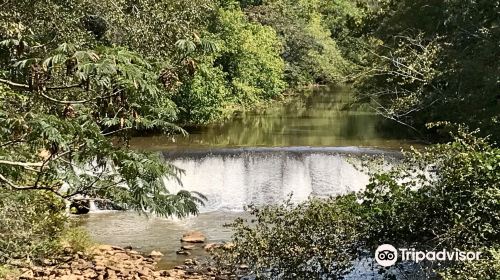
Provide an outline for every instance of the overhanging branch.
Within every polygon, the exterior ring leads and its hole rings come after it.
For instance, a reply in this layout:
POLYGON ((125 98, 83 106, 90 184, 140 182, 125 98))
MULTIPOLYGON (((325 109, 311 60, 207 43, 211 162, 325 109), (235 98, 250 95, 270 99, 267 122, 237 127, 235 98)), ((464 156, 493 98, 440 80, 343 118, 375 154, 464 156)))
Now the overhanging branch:
POLYGON ((29 85, 25 84, 17 83, 10 81, 11 80, 0 79, 0 83, 6 84, 7 85, 11 87, 27 90, 31 89, 30 88, 29 85))
POLYGON ((23 186, 17 185, 12 182, 6 178, 1 174, 0 175, 0 181, 2 181, 8 185, 8 186, 14 190, 18 191, 33 190, 39 190, 48 191, 62 198, 64 198, 65 197, 55 190, 49 187, 26 186, 23 186))
POLYGON ((14 161, 0 160, 0 164, 10 165, 26 167, 42 167, 43 165, 43 163, 41 162, 34 163, 30 162, 18 162, 14 161))

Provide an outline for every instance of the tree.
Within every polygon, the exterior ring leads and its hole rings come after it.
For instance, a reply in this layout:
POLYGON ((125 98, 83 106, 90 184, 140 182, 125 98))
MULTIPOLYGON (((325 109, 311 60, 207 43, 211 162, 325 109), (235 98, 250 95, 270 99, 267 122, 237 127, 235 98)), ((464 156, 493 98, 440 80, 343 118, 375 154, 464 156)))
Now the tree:
POLYGON ((348 4, 348 1, 339 1, 324 3, 320 1, 303 1, 271 0, 262 2, 257 1, 253 6, 245 2, 245 10, 249 17, 253 20, 272 27, 280 37, 283 45, 283 51, 282 56, 286 63, 285 73, 287 82, 293 85, 305 85, 317 83, 322 84, 343 82, 346 75, 351 73, 354 65, 340 52, 336 39, 342 40, 339 34, 332 34, 330 27, 342 21, 348 21, 348 9, 355 10, 355 6, 348 4))
POLYGON ((176 115, 175 107, 160 84, 151 65, 139 55, 120 48, 101 47, 94 50, 79 51, 69 44, 62 44, 47 57, 40 57, 36 47, 29 45, 29 41, 21 37, 17 39, 3 40, 2 46, 8 49, 12 65, 2 65, 2 73, 0 93, 2 133, 0 137, 0 180, 2 188, 12 191, 43 191, 50 192, 62 198, 69 198, 79 194, 110 199, 130 209, 153 212, 166 216, 176 215, 181 216, 197 213, 197 202, 201 202, 200 196, 184 191, 174 194, 169 193, 164 183, 163 176, 176 176, 179 171, 154 154, 140 153, 130 149, 128 142, 131 132, 144 129, 154 129, 166 132, 180 131, 173 123, 176 115))
POLYGON ((238 6, 231 5, 218 8, 207 31, 201 34, 201 38, 196 34, 179 41, 177 46, 181 48, 181 58, 182 64, 191 65, 192 71, 179 71, 179 89, 174 95, 173 99, 181 110, 180 117, 191 123, 204 123, 216 121, 225 118, 236 109, 242 109, 255 106, 259 103, 280 98, 286 86, 283 75, 284 69, 284 64, 280 55, 281 45, 273 29, 254 22, 249 22, 238 6))
MULTIPOLYGON (((18 33, 17 29, 22 29, 21 33, 31 33, 39 52, 48 57, 47 50, 51 50, 64 43, 74 45, 76 49, 90 49, 119 47, 133 52, 145 59, 158 72, 178 110, 176 122, 182 125, 195 125, 218 121, 231 115, 235 110, 251 108, 254 104, 274 98, 279 99, 286 85, 283 81, 283 64, 280 54, 281 48, 272 29, 256 23, 250 23, 237 6, 210 0, 185 1, 175 0, 154 1, 150 0, 90 1, 75 1, 71 2, 55 0, 33 3, 23 0, 6 2, 5 7, 9 12, 0 12, 0 36, 4 39, 16 37, 18 33), (229 56, 236 59, 223 70, 221 66, 229 56), (262 48, 257 50, 258 45, 253 42, 263 42, 262 48), (234 34, 228 33, 233 30, 234 34)), ((166 103, 163 111, 170 112, 172 103, 166 103)))
POLYGON ((499 1, 470 1, 438 0, 436 1, 388 1, 383 5, 374 7, 367 23, 371 28, 366 29, 373 43, 366 47, 368 55, 364 76, 361 80, 360 95, 364 101, 376 101, 378 110, 385 116, 413 127, 422 132, 426 123, 436 121, 448 121, 456 123, 464 123, 472 127, 480 127, 483 132, 498 138, 498 78, 500 69, 497 58, 500 54, 498 21, 499 1))

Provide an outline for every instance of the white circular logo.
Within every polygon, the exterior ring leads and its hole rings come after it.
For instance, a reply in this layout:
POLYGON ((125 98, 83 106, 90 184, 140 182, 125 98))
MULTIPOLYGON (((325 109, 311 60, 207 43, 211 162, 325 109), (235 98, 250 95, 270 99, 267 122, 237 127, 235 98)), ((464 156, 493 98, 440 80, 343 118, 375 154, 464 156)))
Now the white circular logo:
POLYGON ((384 266, 384 267, 391 266, 395 264, 397 260, 397 252, 396 248, 389 244, 383 244, 378 247, 375 252, 375 259, 379 265, 384 266))

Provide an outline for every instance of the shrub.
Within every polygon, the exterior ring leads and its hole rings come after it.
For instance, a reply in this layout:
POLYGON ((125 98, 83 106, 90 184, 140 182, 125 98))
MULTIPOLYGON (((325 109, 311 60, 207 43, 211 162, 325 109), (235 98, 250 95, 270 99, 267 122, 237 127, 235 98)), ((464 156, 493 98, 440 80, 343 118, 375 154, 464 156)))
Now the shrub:
POLYGON ((0 265, 0 279, 14 279, 19 276, 20 272, 15 269, 9 266, 4 265, 0 265))
POLYGON ((327 199, 312 199, 295 206, 288 202, 283 205, 267 206, 262 208, 250 207, 251 221, 239 219, 229 226, 235 231, 231 241, 234 246, 228 246, 215 252, 216 263, 224 270, 233 270, 246 263, 257 276, 266 279, 320 279, 324 277, 337 278, 349 271, 352 259, 360 245, 362 234, 360 230, 359 208, 354 195, 327 199))
POLYGON ((72 251, 77 252, 89 253, 91 248, 95 245, 94 241, 92 239, 89 234, 84 228, 80 227, 67 227, 62 234, 61 238, 61 242, 62 246, 66 248, 70 248, 72 251))
POLYGON ((37 192, 12 192, 0 190, 0 262, 4 263, 10 259, 26 259, 35 260, 54 253, 59 249, 59 236, 65 224, 66 218, 64 212, 65 204, 49 193, 37 192))
POLYGON ((384 240, 390 241, 392 245, 414 246, 420 248, 439 246, 443 248, 475 249, 495 246, 500 238, 500 182, 500 149, 492 147, 484 138, 479 138, 463 129, 460 127, 454 141, 446 144, 439 144, 420 150, 414 150, 408 154, 403 165, 389 172, 375 175, 362 196, 364 206, 370 210, 367 219, 370 223, 370 237, 374 243, 384 240))
POLYGON ((497 280, 500 270, 500 251, 497 249, 492 249, 488 251, 482 253, 488 253, 487 259, 482 260, 473 262, 462 263, 461 265, 447 269, 440 275, 443 280, 497 280))

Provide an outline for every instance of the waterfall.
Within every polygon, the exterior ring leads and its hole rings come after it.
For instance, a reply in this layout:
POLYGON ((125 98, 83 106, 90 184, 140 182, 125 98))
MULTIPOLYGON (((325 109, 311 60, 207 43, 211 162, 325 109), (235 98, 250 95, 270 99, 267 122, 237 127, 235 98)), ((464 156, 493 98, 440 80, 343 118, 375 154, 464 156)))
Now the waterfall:
POLYGON ((175 166, 184 170, 185 174, 181 175, 182 187, 175 179, 166 179, 169 190, 175 192, 182 189, 199 192, 205 195, 208 199, 205 206, 201 208, 201 212, 222 211, 241 211, 247 205, 251 204, 262 205, 281 202, 287 199, 289 194, 293 194, 292 201, 297 202, 303 201, 310 196, 321 197, 333 196, 363 189, 368 182, 368 175, 356 169, 353 165, 362 161, 360 154, 373 154, 379 152, 372 150, 362 150, 358 148, 344 149, 317 149, 312 148, 304 149, 267 149, 245 149, 229 150, 206 153, 176 154, 175 156, 165 153, 166 158, 175 166))
POLYGON ((99 209, 96 205, 95 201, 93 200, 89 200, 89 208, 90 212, 94 212, 99 211, 99 209))

